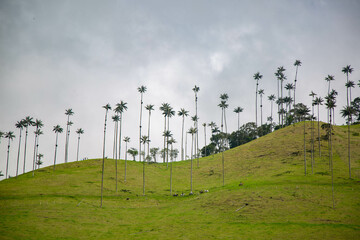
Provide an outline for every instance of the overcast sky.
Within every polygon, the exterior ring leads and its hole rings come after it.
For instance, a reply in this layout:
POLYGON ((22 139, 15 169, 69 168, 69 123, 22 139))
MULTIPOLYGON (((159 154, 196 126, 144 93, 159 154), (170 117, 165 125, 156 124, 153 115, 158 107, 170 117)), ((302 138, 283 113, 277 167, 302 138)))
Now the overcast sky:
MULTIPOLYGON (((198 107, 199 125, 213 121, 220 125, 221 111, 218 106, 220 93, 229 94, 229 107, 227 111, 228 128, 230 132, 237 128, 237 119, 233 109, 239 105, 245 109, 241 116, 241 123, 255 121, 255 83, 253 76, 258 70, 263 76, 259 87, 265 91, 264 102, 264 121, 270 114, 270 104, 266 97, 277 92, 277 84, 274 73, 279 65, 286 68, 287 82, 293 83, 295 74, 294 60, 299 59, 304 64, 299 68, 296 100, 310 106, 311 100, 308 93, 312 90, 323 98, 327 92, 327 82, 323 79, 329 74, 336 76, 332 86, 339 92, 336 113, 336 124, 344 124, 338 112, 346 103, 345 75, 340 70, 350 63, 354 70, 349 79, 357 82, 360 78, 360 0, 328 1, 322 0, 284 1, 211 1, 86 1, 74 0, 68 1, 0 0, 0 132, 15 131, 16 137, 11 144, 9 174, 15 176, 19 131, 14 127, 15 123, 29 115, 44 122, 43 134, 40 138, 39 152, 44 154, 44 166, 53 163, 55 135, 52 131, 53 126, 59 124, 66 129, 65 109, 72 108, 75 113, 71 118, 74 123, 71 129, 69 156, 70 162, 76 159, 76 129, 83 128, 86 133, 81 137, 80 158, 97 158, 102 156, 103 127, 105 110, 100 107, 108 103, 113 106, 121 100, 128 102, 128 111, 124 112, 123 135, 132 138, 129 147, 138 148, 140 96, 136 88, 145 84, 144 104, 154 104, 156 109, 151 115, 151 147, 162 147, 163 118, 159 109, 161 103, 168 102, 177 112, 181 108, 187 109, 191 116, 195 115, 194 93, 192 89, 195 85, 200 86, 198 107)), ((170 126, 179 150, 181 139, 181 118, 176 116, 171 119, 170 126)), ((32 167, 34 136, 32 127, 28 138, 27 171, 32 167)), ((7 139, 2 139, 0 146, 0 169, 5 173, 7 139)), ((113 135, 113 123, 109 121, 107 135, 107 156, 112 157, 113 135)), ((65 132, 59 136, 58 163, 64 162, 65 132)), ((144 134, 147 130, 148 114, 144 111, 143 118, 144 134)), ((200 128, 200 148, 204 143, 204 130, 200 128)), ((360 89, 358 85, 352 92, 353 98, 360 95, 360 89)), ((192 124, 189 117, 185 124, 187 130, 192 124)), ((23 163, 23 139, 22 144, 20 167, 23 163)), ((324 108, 321 119, 326 120, 324 108)))

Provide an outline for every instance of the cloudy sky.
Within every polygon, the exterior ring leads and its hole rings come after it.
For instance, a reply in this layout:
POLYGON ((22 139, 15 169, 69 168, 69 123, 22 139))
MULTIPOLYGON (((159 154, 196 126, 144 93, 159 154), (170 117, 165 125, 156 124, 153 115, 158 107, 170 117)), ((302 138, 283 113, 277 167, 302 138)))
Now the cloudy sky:
MULTIPOLYGON (((311 100, 309 94, 311 90, 323 97, 327 92, 327 82, 323 79, 329 74, 336 76, 331 86, 339 91, 336 124, 344 124, 338 112, 346 103, 345 76, 340 70, 349 63, 355 69, 349 79, 357 82, 360 78, 360 1, 355 0, 331 1, 322 0, 230 1, 87 1, 75 0, 68 1, 0 0, 0 131, 14 131, 17 137, 11 144, 9 174, 15 174, 19 132, 13 124, 27 116, 44 121, 44 134, 40 138, 39 151, 45 155, 44 165, 52 164, 55 139, 55 135, 52 131, 53 126, 59 124, 66 129, 65 109, 72 108, 75 113, 71 119, 74 123, 70 137, 70 162, 76 159, 76 129, 81 127, 86 131, 81 140, 80 158, 90 158, 101 157, 104 116, 105 111, 100 107, 108 103, 113 106, 121 100, 128 102, 128 111, 124 112, 123 135, 132 138, 129 146, 138 148, 140 96, 136 88, 144 84, 148 89, 144 96, 144 104, 154 104, 156 111, 152 112, 151 146, 162 147, 163 118, 159 109, 161 103, 167 102, 177 111, 183 107, 195 115, 194 95, 192 88, 196 85, 200 87, 198 104, 200 123, 213 121, 220 125, 221 110, 217 106, 220 94, 226 93, 230 96, 227 114, 229 132, 237 129, 237 121, 233 109, 238 106, 244 107, 240 122, 255 121, 255 83, 253 76, 258 70, 263 76, 259 87, 265 90, 264 109, 264 119, 270 115, 270 103, 266 100, 268 95, 277 93, 277 84, 274 73, 279 65, 286 68, 287 82, 293 82, 295 74, 294 60, 299 59, 303 64, 299 69, 297 91, 297 100, 310 106, 311 100)), ((181 140, 181 117, 172 117, 170 126, 179 147, 181 140)), ((7 140, 2 138, 0 146, 0 170, 5 171, 7 140)), ((34 135, 31 128, 28 141, 27 170, 31 169, 34 135)), ((107 155, 112 157, 113 122, 108 124, 107 155)), ((59 136, 58 162, 64 162, 65 133, 59 136)), ((144 111, 143 128, 146 132, 148 114, 144 111)), ((200 147, 205 142, 202 127, 200 133, 200 147)), ((360 88, 356 87, 352 93, 354 97, 360 95, 360 88)), ((187 130, 191 123, 189 119, 185 122, 187 130)), ((322 121, 327 111, 322 110, 322 121)), ((23 137, 21 156, 23 160, 23 137)))

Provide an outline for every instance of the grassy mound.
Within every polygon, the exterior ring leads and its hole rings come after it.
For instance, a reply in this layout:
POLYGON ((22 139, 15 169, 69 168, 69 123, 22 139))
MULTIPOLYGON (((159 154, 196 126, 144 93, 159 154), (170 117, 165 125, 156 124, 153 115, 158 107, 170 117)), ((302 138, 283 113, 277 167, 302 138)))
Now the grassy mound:
MULTIPOLYGON (((307 150, 307 176, 304 176, 303 133, 303 123, 284 128, 249 143, 225 152, 225 186, 222 186, 222 169, 221 154, 200 159, 198 168, 194 159, 193 185, 194 195, 190 195, 190 161, 185 161, 173 163, 173 192, 180 195, 176 197, 170 195, 170 169, 164 164, 146 164, 146 195, 142 196, 142 163, 128 161, 127 182, 124 181, 124 161, 118 161, 118 192, 115 191, 115 160, 105 160, 104 195, 103 209, 99 207, 100 203, 101 169, 102 159, 96 159, 57 165, 55 171, 50 167, 37 170, 34 177, 29 173, 0 182, 0 239, 291 239, 358 239, 360 235, 360 126, 352 126, 352 180, 348 176, 347 153, 347 127, 335 127, 333 136, 335 208, 332 208, 331 179, 328 156, 328 145, 326 141, 322 141, 322 157, 319 159, 318 142, 315 142, 314 164, 311 168, 310 122, 306 122, 306 142, 307 150), (199 192, 203 190, 210 190, 204 194, 199 192)), ((321 134, 326 135, 322 129, 321 134)))

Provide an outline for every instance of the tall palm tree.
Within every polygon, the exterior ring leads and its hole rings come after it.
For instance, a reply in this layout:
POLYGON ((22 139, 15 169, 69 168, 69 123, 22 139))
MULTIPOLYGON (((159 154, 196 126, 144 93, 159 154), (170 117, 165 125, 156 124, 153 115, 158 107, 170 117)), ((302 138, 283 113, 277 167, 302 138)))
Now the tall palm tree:
POLYGON ((24 125, 24 121, 22 120, 20 121, 18 121, 15 125, 17 129, 18 127, 19 131, 19 143, 18 150, 17 161, 16 176, 17 178, 18 174, 19 162, 20 154, 21 140, 22 132, 24 125))
POLYGON ((181 146, 181 160, 184 160, 184 150, 183 145, 184 129, 184 123, 185 117, 189 116, 188 115, 188 111, 187 111, 183 108, 181 108, 179 112, 178 110, 178 116, 181 116, 182 118, 182 131, 181 146))
POLYGON ((112 116, 112 119, 114 123, 114 136, 113 153, 113 159, 117 159, 117 145, 118 147, 117 141, 118 137, 117 139, 118 131, 118 123, 120 119, 120 116, 117 114, 112 116))
POLYGON ((8 138, 8 143, 7 158, 6 173, 5 178, 8 178, 9 175, 8 174, 9 157, 10 147, 10 143, 15 137, 14 133, 11 131, 10 131, 5 134, 5 138, 8 138))
MULTIPOLYGON (((225 131, 227 134, 227 128, 226 115, 226 111, 225 111, 228 106, 228 104, 224 104, 226 105, 222 106, 224 107, 224 112, 223 114, 225 127, 225 131)), ((227 103, 227 101, 229 98, 228 94, 225 93, 220 95, 220 99, 223 101, 225 101, 225 103, 227 103)))
POLYGON ((191 164, 190 181, 190 193, 192 196, 193 192, 193 173, 192 175, 193 169, 193 154, 194 138, 195 133, 196 135, 197 129, 192 127, 191 127, 188 132, 190 135, 191 133, 192 138, 191 155, 191 164))
POLYGON ((291 94, 291 90, 295 89, 294 88, 294 85, 290 83, 288 83, 285 85, 285 89, 288 90, 288 99, 292 100, 291 101, 290 101, 288 106, 289 108, 288 112, 289 111, 291 110, 291 103, 293 99, 292 99, 291 94))
MULTIPOLYGON (((314 130, 315 126, 314 125, 314 104, 312 104, 312 108, 311 123, 311 161, 312 173, 313 175, 314 159, 314 134, 315 136, 314 130)), ((313 103, 315 99, 314 99, 317 94, 312 91, 310 91, 312 92, 308 95, 312 97, 312 103, 313 103)))
POLYGON ((143 93, 145 93, 147 89, 146 87, 142 85, 141 87, 138 87, 138 92, 139 92, 141 96, 140 112, 140 116, 139 133, 139 160, 141 163, 141 138, 142 134, 141 136, 142 122, 142 113, 143 97, 143 93))
POLYGON ((150 151, 150 153, 152 157, 153 158, 155 163, 157 162, 156 159, 156 157, 159 151, 159 148, 151 148, 150 151))
POLYGON ((240 128, 240 113, 243 112, 243 108, 241 107, 236 107, 234 110, 235 114, 236 112, 238 116, 238 122, 237 120, 238 124, 237 122, 238 130, 237 128, 238 132, 240 128))
POLYGON ((58 134, 63 132, 63 127, 62 129, 60 125, 57 125, 53 127, 53 130, 56 134, 55 152, 54 155, 54 169, 55 171, 56 161, 57 150, 58 144, 58 134))
POLYGON ((255 94, 256 92, 255 105, 255 114, 256 118, 255 121, 256 127, 258 126, 257 121, 257 103, 258 87, 259 83, 258 82, 263 76, 259 73, 261 72, 256 72, 258 73, 255 73, 253 77, 256 82, 256 90, 255 94))
POLYGON ((302 62, 300 60, 296 60, 294 64, 295 68, 296 66, 296 71, 294 83, 294 89, 293 87, 294 91, 294 106, 296 103, 296 93, 295 95, 296 91, 297 76, 298 72, 298 67, 301 66, 302 62))
POLYGON ((70 127, 72 125, 68 124, 70 123, 70 116, 71 116, 75 113, 71 110, 73 109, 66 109, 65 111, 65 115, 67 115, 67 122, 66 126, 67 125, 66 135, 65 152, 65 163, 69 162, 68 161, 68 149, 69 143, 70 127))
POLYGON ((205 123, 202 124, 202 125, 204 128, 204 135, 205 149, 205 156, 207 156, 207 152, 206 137, 206 128, 207 124, 205 123))
MULTIPOLYGON (((198 128, 198 121, 199 117, 198 119, 197 103, 198 99, 197 94, 198 93, 200 89, 199 87, 195 85, 193 89, 192 90, 194 91, 195 97, 195 114, 197 117, 197 121, 196 119, 195 126, 197 130, 198 128)), ((198 153, 199 145, 198 140, 199 142, 198 137, 198 130, 196 133, 196 136, 195 140, 196 144, 195 153, 197 157, 197 167, 199 167, 199 158, 198 153)))
MULTIPOLYGON (((215 122, 211 121, 213 122, 211 122, 207 125, 210 126, 212 135, 214 134, 214 128, 216 128, 217 127, 215 122)), ((214 158, 215 151, 213 151, 213 156, 214 158)))
POLYGON ((119 125, 120 125, 118 130, 119 132, 119 137, 118 144, 119 142, 118 150, 118 154, 116 154, 115 165, 115 175, 116 187, 116 191, 117 193, 118 185, 118 176, 117 178, 118 169, 117 165, 118 163, 117 159, 120 159, 121 153, 121 143, 122 137, 121 139, 122 133, 122 124, 123 112, 127 110, 127 103, 121 100, 120 103, 117 103, 114 111, 116 112, 119 117, 119 125))
MULTIPOLYGON (((351 65, 347 65, 346 67, 343 67, 342 71, 345 75, 346 74, 347 79, 346 83, 350 82, 349 81, 349 73, 350 75, 353 71, 353 68, 351 68, 351 65)), ((349 103, 349 89, 347 86, 347 106, 351 106, 350 105, 351 100, 349 103)))
POLYGON ((274 94, 270 94, 272 95, 268 96, 268 99, 271 103, 271 124, 272 126, 273 118, 273 102, 274 102, 276 98, 274 94))
POLYGON ((320 121, 319 108, 321 104, 322 106, 323 100, 321 97, 316 97, 313 101, 313 105, 316 105, 317 107, 317 112, 318 112, 317 116, 318 124, 318 138, 317 136, 318 141, 319 153, 319 158, 321 158, 321 146, 320 129, 320 121))
POLYGON ((349 98, 350 106, 352 101, 351 88, 355 88, 355 83, 352 81, 348 81, 345 85, 349 91, 349 98))
MULTIPOLYGON (((172 135, 171 132, 172 131, 167 130, 164 132, 163 133, 164 138, 169 139, 172 135)), ((167 157, 168 155, 168 151, 169 153, 168 148, 168 140, 166 142, 166 147, 164 148, 165 150, 164 155, 165 153, 167 157)), ((166 165, 168 168, 168 158, 166 161, 167 165, 166 165)))
POLYGON ((38 159, 36 162, 37 168, 38 170, 43 163, 41 160, 44 156, 44 155, 40 153, 37 155, 37 159, 38 159))
MULTIPOLYGON (((143 194, 145 197, 145 162, 146 162, 144 157, 143 164, 143 194)), ((141 142, 144 146, 144 153, 145 151, 145 146, 149 141, 148 137, 145 135, 141 137, 141 142)), ((141 156, 141 154, 138 155, 141 156)))
MULTIPOLYGON (((171 106, 169 105, 167 109, 166 108, 167 124, 167 131, 171 132, 170 131, 170 121, 169 121, 171 117, 173 117, 175 114, 175 112, 171 106)), ((166 146, 167 149, 166 154, 166 158, 167 168, 168 166, 169 151, 168 147, 169 143, 167 143, 166 146)), ((168 142, 170 136, 166 136, 166 141, 168 142)))
POLYGON ((332 115, 332 111, 336 106, 336 95, 337 95, 336 91, 333 90, 332 92, 325 97, 326 101, 325 105, 329 110, 329 131, 329 163, 331 171, 332 181, 332 194, 333 208, 335 207, 334 200, 334 177, 333 172, 332 153, 332 124, 331 120, 332 118, 331 113, 332 115))
MULTIPOLYGON (((161 110, 163 115, 164 115, 164 129, 163 133, 165 132, 167 128, 166 127, 166 119, 168 112, 169 107, 170 109, 170 105, 167 103, 163 103, 160 107, 159 109, 161 110)), ((165 149, 166 140, 166 136, 162 135, 164 136, 164 142, 163 149, 165 149)), ((165 155, 163 157, 163 163, 165 163, 165 155)), ((163 153, 165 154, 165 152, 163 153)))
MULTIPOLYGON (((172 195, 172 168, 173 158, 173 154, 171 154, 170 170, 170 195, 172 195)), ((169 141, 170 146, 171 144, 171 152, 173 152, 173 143, 177 143, 176 142, 174 138, 172 138, 169 141)))
POLYGON ((349 178, 351 178, 351 164, 350 147, 351 147, 350 142, 350 126, 349 122, 353 121, 352 120, 352 118, 355 113, 355 109, 351 106, 346 106, 341 110, 341 114, 343 118, 347 118, 348 134, 348 156, 349 174, 349 178))
MULTIPOLYGON (((283 94, 283 81, 287 79, 284 73, 285 69, 286 70, 283 66, 279 66, 281 67, 278 67, 277 72, 275 74, 280 82, 281 99, 284 99, 283 94)), ((284 118, 283 114, 281 114, 281 115, 281 125, 283 128, 284 118)), ((283 109, 283 105, 284 101, 280 101, 281 105, 280 110, 279 112, 283 112, 284 111, 280 111, 283 109)), ((278 98, 279 100, 279 97, 278 98)))
POLYGON ((124 136, 125 148, 125 169, 124 180, 126 183, 127 168, 127 145, 129 141, 130 143, 130 137, 126 136, 125 138, 124 136))
POLYGON ((77 160, 78 162, 79 151, 80 137, 81 134, 84 134, 84 130, 82 128, 78 128, 80 129, 77 129, 76 133, 78 134, 78 139, 77 154, 77 160))
POLYGON ((111 110, 111 108, 110 104, 107 104, 102 107, 106 110, 105 114, 104 129, 103 150, 103 154, 102 169, 102 173, 101 190, 101 203, 100 207, 102 207, 103 197, 103 187, 104 171, 105 154, 106 138, 106 132, 107 116, 109 110, 111 110))
POLYGON ((40 134, 42 134, 41 128, 43 127, 43 124, 41 120, 37 119, 35 120, 34 126, 36 127, 35 134, 34 148, 33 167, 33 171, 32 175, 34 176, 35 164, 38 151, 38 150, 39 142, 38 144, 39 138, 38 140, 40 134))
POLYGON ((263 125, 263 121, 262 108, 262 97, 264 93, 264 89, 260 89, 258 93, 260 96, 260 103, 261 117, 261 125, 263 125))
MULTIPOLYGON (((145 109, 149 111, 148 127, 148 136, 147 136, 150 141, 150 138, 150 127, 151 111, 155 110, 154 109, 154 105, 149 104, 145 106, 145 109)), ((147 155, 150 155, 150 150, 149 143, 151 142, 149 141, 148 140, 147 149, 147 155)))
POLYGON ((295 114, 303 121, 304 121, 304 138, 303 142, 304 150, 304 168, 305 176, 307 175, 307 171, 306 154, 306 144, 305 137, 306 131, 305 127, 306 123, 305 121, 309 114, 310 110, 310 109, 303 104, 301 103, 298 104, 294 106, 295 110, 295 114))
POLYGON ((23 118, 25 128, 26 128, 25 142, 24 153, 24 158, 23 173, 25 173, 26 163, 26 155, 27 151, 26 150, 27 144, 28 128, 29 126, 33 126, 35 122, 34 122, 32 117, 28 116, 24 119, 23 118))

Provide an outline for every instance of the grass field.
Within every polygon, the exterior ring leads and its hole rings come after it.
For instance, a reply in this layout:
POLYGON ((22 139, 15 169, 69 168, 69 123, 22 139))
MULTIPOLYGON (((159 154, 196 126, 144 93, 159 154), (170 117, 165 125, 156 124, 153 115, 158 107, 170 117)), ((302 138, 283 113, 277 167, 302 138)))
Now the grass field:
POLYGON ((170 171, 164 164, 146 164, 146 195, 142 196, 142 163, 128 161, 128 179, 124 182, 124 161, 118 161, 119 191, 115 192, 115 161, 110 159, 105 160, 104 195, 103 207, 100 208, 101 165, 103 159, 96 159, 57 165, 55 173, 50 166, 36 171, 34 177, 29 173, 0 182, 0 239, 360 239, 360 125, 352 126, 351 150, 352 158, 352 180, 348 175, 347 152, 347 126, 335 127, 333 136, 335 208, 332 207, 331 176, 329 169, 328 146, 327 141, 322 141, 322 156, 320 160, 316 141, 313 174, 311 169, 310 135, 310 122, 307 122, 306 144, 307 148, 307 176, 304 176, 303 133, 303 122, 284 128, 246 144, 225 152, 225 186, 222 186, 221 154, 200 159, 199 168, 194 167, 194 195, 190 195, 190 161, 177 162, 173 164, 173 193, 179 193, 178 197, 170 196, 170 171), (201 189, 210 191, 200 194, 201 189))

